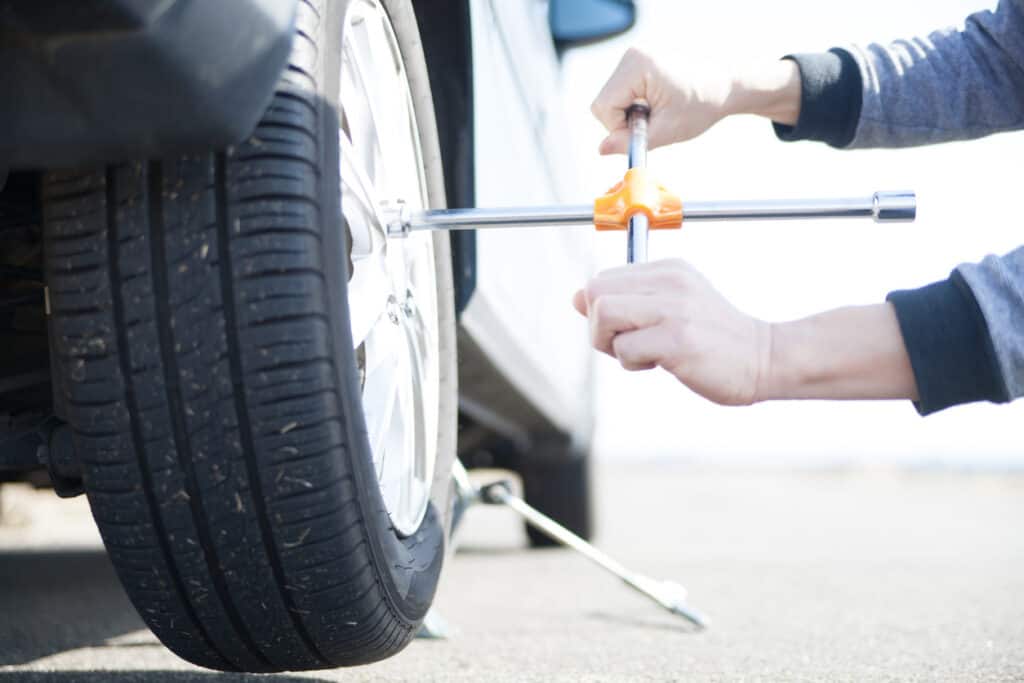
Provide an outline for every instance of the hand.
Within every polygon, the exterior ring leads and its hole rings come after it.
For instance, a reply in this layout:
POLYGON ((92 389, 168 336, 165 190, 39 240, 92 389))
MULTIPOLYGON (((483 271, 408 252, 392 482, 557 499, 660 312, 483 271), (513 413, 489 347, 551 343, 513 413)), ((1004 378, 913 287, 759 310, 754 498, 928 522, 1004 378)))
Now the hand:
POLYGON ((619 360, 626 370, 644 370, 662 366, 695 392, 716 403, 739 406, 772 399, 919 399, 917 385, 894 306, 888 303, 838 308, 795 321, 770 324, 740 312, 721 296, 700 273, 683 261, 671 260, 605 270, 574 295, 574 307, 589 319, 593 347, 619 360))
POLYGON ((670 73, 642 51, 632 48, 625 53, 618 66, 593 103, 592 112, 609 132, 598 148, 601 154, 627 153, 630 135, 624 112, 637 100, 645 100, 651 110, 648 126, 648 149, 696 138, 728 115, 745 113, 761 115, 782 124, 795 125, 799 117, 802 85, 798 66, 793 60, 780 60, 724 70, 704 65, 689 70, 675 69, 670 73))
POLYGON ((704 132, 726 115, 725 105, 729 90, 728 78, 722 75, 702 74, 668 74, 650 56, 635 48, 630 48, 624 55, 619 64, 592 104, 591 111, 610 133, 598 148, 601 154, 627 153, 629 143, 629 131, 624 112, 637 100, 646 101, 651 111, 648 126, 648 149, 692 139, 704 132))
POLYGON ((625 369, 634 371, 662 367, 694 391, 712 401, 726 405, 748 405, 758 400, 759 382, 767 375, 771 352, 771 326, 740 312, 721 296, 699 272, 683 261, 669 260, 608 270, 598 275, 574 296, 574 307, 589 318, 592 344, 597 349, 617 359, 625 369))

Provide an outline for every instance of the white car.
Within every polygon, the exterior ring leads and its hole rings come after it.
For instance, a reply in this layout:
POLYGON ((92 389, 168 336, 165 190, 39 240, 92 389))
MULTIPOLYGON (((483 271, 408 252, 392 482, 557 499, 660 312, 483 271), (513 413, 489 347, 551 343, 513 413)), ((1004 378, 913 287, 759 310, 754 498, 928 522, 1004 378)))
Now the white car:
POLYGON ((7 94, 0 106, 0 164, 9 171, 0 198, 6 362, 0 399, 7 429, 0 471, 7 481, 46 473, 59 495, 86 494, 114 566, 140 615, 164 644, 189 661, 215 669, 256 672, 324 668, 373 661, 399 652, 415 633, 431 603, 446 555, 453 505, 452 460, 512 468, 522 474, 528 499, 585 535, 590 533, 586 459, 592 423, 591 371, 582 322, 554 292, 584 280, 590 268, 584 241, 565 231, 442 232, 389 238, 387 224, 395 211, 454 206, 554 203, 575 197, 559 94, 559 49, 623 31, 634 22, 629 0, 296 0, 90 0, 71 10, 60 3, 0 0, 0 28, 15 38, 0 45, 0 72, 7 94))

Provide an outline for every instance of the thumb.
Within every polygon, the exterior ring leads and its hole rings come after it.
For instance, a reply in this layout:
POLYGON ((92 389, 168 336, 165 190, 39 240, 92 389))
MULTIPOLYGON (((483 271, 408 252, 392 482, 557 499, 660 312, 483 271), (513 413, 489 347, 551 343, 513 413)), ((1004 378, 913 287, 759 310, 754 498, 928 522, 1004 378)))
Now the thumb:
POLYGON ((599 153, 602 155, 619 154, 624 154, 628 153, 630 134, 629 128, 620 128, 611 132, 601 143, 599 147, 599 153))
POLYGON ((573 305, 580 314, 586 316, 588 309, 585 297, 584 291, 581 289, 574 294, 573 301, 573 305))

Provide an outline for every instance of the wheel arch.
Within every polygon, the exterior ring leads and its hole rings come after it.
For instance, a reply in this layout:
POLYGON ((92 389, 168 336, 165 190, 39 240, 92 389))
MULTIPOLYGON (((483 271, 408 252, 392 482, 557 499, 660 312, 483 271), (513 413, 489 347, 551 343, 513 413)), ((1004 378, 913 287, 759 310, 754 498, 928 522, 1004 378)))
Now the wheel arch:
MULTIPOLYGON (((469 0, 421 0, 413 2, 428 70, 437 123, 448 206, 461 208, 475 206, 474 123, 472 42, 469 0)), ((450 235, 457 314, 465 309, 475 288, 477 274, 475 233, 471 231, 453 231, 450 235)))

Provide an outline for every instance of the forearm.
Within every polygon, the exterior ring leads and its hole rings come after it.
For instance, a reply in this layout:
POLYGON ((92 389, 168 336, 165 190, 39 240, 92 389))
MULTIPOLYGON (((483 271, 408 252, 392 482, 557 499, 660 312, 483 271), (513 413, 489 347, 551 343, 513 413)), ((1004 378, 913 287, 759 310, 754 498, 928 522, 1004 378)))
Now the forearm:
POLYGON ((801 105, 801 76, 797 64, 790 60, 779 60, 765 64, 757 65, 738 71, 733 78, 725 104, 726 114, 753 114, 762 116, 782 125, 795 125, 799 118, 801 105))
POLYGON ((840 308, 796 321, 772 324, 769 366, 758 386, 756 400, 789 399, 918 399, 914 376, 894 309, 890 303, 868 306, 840 308))
POLYGON ((999 132, 1024 128, 1024 0, 1002 0, 995 11, 980 11, 968 17, 962 29, 949 28, 933 32, 926 37, 850 48, 864 76, 863 113, 860 127, 850 146, 856 148, 879 147, 901 147, 975 138, 999 132))

